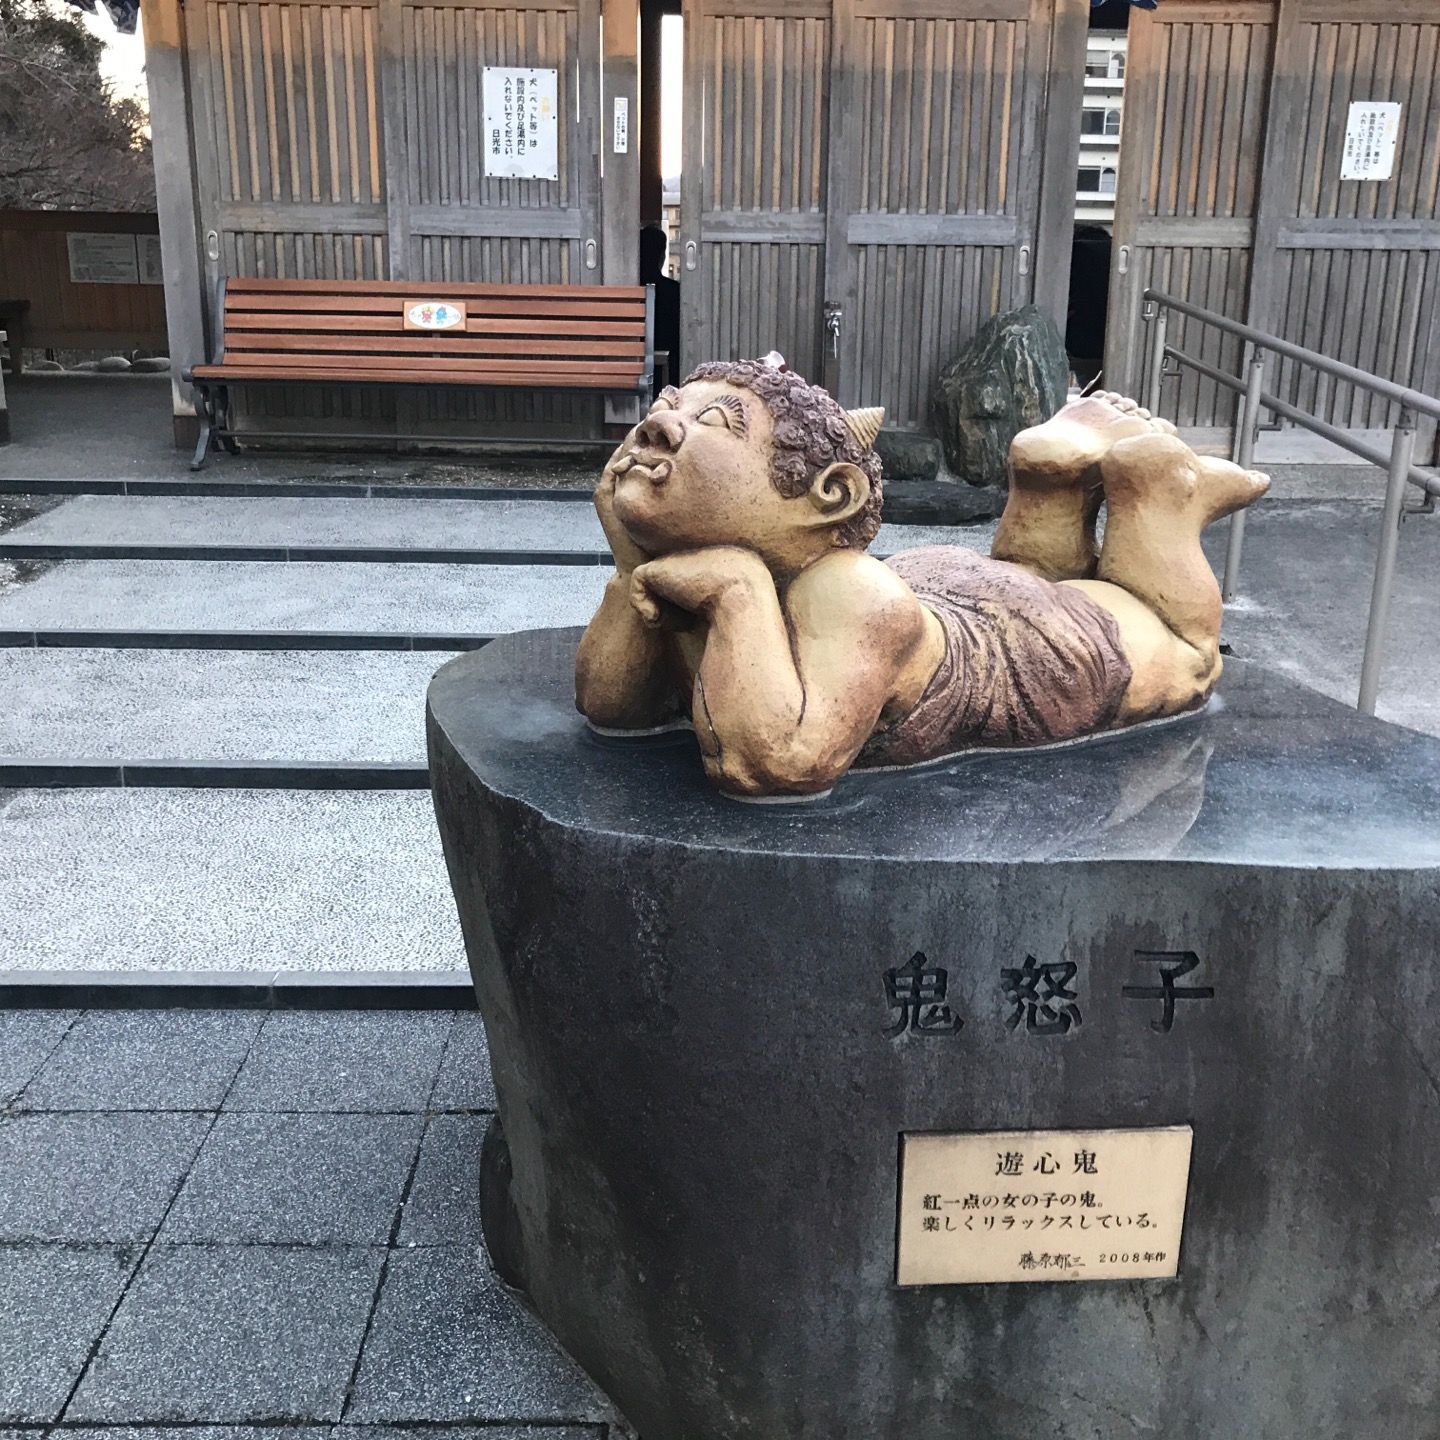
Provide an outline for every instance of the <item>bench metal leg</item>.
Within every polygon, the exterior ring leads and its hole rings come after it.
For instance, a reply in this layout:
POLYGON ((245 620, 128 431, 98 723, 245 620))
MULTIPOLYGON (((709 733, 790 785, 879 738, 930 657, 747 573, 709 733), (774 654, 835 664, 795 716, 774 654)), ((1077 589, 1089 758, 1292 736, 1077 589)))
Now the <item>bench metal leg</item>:
POLYGON ((200 426, 195 450, 190 465, 191 472, 200 470, 208 457, 212 444, 215 422, 215 409, 210 395, 204 390, 196 388, 194 392, 196 404, 196 415, 200 426))
POLYGON ((212 426, 208 418, 201 416, 199 433, 195 450, 190 466, 191 471, 200 471, 208 457, 212 441, 212 426))

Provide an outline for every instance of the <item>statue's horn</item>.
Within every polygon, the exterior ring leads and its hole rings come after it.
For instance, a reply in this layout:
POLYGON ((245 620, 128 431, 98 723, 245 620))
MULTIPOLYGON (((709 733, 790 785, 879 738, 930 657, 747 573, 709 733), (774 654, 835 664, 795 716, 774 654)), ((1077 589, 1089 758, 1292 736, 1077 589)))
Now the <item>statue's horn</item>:
POLYGON ((871 449, 883 423, 885 412, 884 407, 869 407, 845 411, 845 423, 863 449, 871 449))

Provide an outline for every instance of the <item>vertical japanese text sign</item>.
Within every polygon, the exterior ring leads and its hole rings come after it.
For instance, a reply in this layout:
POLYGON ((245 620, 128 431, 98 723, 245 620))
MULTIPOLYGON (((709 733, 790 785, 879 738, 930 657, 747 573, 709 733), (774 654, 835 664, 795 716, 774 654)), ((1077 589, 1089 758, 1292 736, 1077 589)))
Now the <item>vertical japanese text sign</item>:
POLYGON ((1349 106, 1341 171, 1341 180, 1384 181, 1393 177, 1402 108, 1398 102, 1356 101, 1349 106))
POLYGON ((558 180, 558 70, 488 66, 483 68, 483 98, 485 117, 485 174, 490 177, 558 180))

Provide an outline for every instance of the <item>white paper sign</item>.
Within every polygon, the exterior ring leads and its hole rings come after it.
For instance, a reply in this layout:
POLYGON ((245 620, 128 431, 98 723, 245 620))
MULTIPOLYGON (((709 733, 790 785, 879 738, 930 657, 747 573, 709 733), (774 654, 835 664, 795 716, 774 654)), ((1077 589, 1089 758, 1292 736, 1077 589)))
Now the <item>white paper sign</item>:
POLYGON ((483 97, 485 116, 485 174, 492 177, 558 180, 558 71, 554 69, 487 67, 483 71, 483 97))
POLYGON ((628 97, 616 96, 614 100, 613 135, 613 153, 624 154, 628 153, 629 116, 628 109, 628 97))
POLYGON ((159 285, 164 283, 160 237, 152 234, 140 234, 136 238, 139 278, 141 283, 159 285))
POLYGON ((1357 101, 1349 105, 1341 173, 1341 180, 1388 181, 1393 175, 1402 111, 1401 103, 1394 102, 1357 101))
POLYGON ((136 237, 129 233, 94 233, 72 232, 66 235, 69 261, 70 278, 73 283, 122 284, 138 284, 140 278, 137 260, 136 237))

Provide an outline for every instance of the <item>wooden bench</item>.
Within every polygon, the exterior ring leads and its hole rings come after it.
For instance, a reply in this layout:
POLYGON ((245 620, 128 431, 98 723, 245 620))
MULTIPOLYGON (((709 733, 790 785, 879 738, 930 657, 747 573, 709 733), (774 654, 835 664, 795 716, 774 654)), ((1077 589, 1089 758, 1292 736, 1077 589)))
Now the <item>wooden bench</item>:
MULTIPOLYGON (((233 279, 221 282, 217 296, 212 360, 182 374, 195 390, 201 428, 191 469, 202 466, 214 439, 233 451, 237 434, 231 421, 230 386, 322 384, 521 388, 536 391, 582 391, 637 395, 648 404, 653 378, 653 289, 641 286, 459 284, 419 282, 233 279)), ((344 436, 363 440, 434 439, 393 433, 344 436)), ((333 436, 299 431, 264 438, 324 440, 333 436)))

